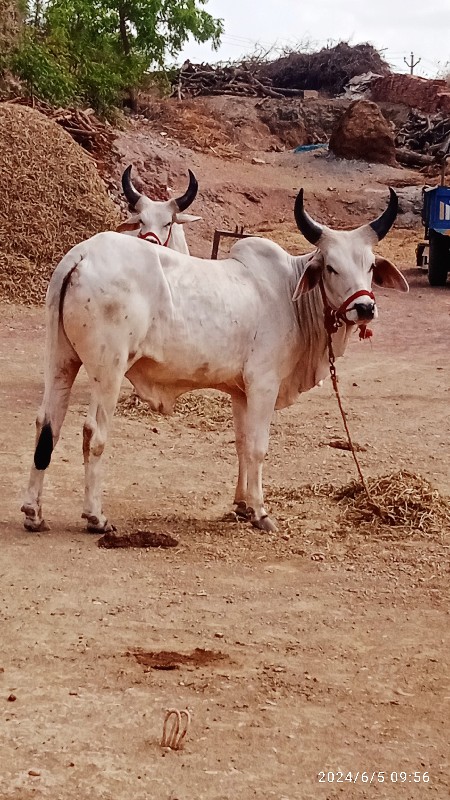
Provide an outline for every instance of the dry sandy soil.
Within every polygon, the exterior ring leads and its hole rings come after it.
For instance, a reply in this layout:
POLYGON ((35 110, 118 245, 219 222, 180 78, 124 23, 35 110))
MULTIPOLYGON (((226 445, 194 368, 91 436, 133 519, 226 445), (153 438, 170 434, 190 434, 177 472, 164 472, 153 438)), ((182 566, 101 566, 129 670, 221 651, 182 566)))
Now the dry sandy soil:
MULTIPOLYGON (((443 529, 432 534, 342 526, 336 504, 306 487, 319 483, 344 484, 356 476, 350 453, 328 446, 344 433, 330 384, 304 395, 294 407, 275 415, 265 474, 267 504, 281 525, 278 534, 263 534, 229 519, 236 465, 228 403, 215 398, 195 403, 173 418, 117 415, 107 452, 106 507, 123 534, 142 529, 173 534, 180 543, 172 549, 99 549, 80 521, 82 494, 81 430, 87 399, 87 385, 81 374, 47 481, 44 504, 51 532, 32 536, 21 527, 20 498, 32 457, 35 414, 42 390, 43 310, 3 304, 0 336, 2 445, 0 450, 2 514, 0 694, 3 702, 0 762, 0 798, 210 800, 372 798, 407 800, 430 795, 440 800, 449 796, 449 530, 443 529), (159 746, 166 708, 191 709, 192 721, 182 751, 159 746), (168 670, 163 656, 143 656, 164 650, 194 657, 168 670)), ((449 406, 448 357, 450 288, 432 289, 412 266, 418 233, 397 228, 382 246, 408 272, 410 295, 378 291, 380 315, 371 344, 354 341, 338 366, 344 400, 365 475, 386 475, 403 467, 428 479, 445 495, 449 489, 449 406)), ((158 133, 137 127, 118 138, 124 164, 135 159, 145 171, 164 163, 177 190, 189 165, 197 173, 202 189, 194 210, 206 218, 188 233, 192 251, 207 254, 214 226, 245 224, 285 243, 295 252, 306 249, 292 222, 292 198, 302 184, 316 216, 332 224, 356 225, 375 215, 386 199, 386 185, 417 180, 406 171, 283 153, 264 153, 266 164, 252 165, 248 152, 230 162, 158 140, 158 133)))

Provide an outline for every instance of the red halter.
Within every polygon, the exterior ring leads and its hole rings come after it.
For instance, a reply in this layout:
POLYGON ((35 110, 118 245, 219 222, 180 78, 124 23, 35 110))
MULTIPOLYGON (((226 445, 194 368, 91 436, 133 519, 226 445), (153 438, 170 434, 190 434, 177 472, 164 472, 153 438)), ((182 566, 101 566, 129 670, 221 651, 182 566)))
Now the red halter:
MULTIPOLYGON (((342 305, 337 309, 333 308, 328 301, 322 279, 319 283, 322 299, 324 306, 324 321, 327 332, 331 333, 335 333, 342 324, 352 325, 356 324, 353 320, 349 320, 346 315, 348 307, 354 300, 361 296, 369 296, 375 303, 375 296, 373 292, 365 290, 359 290, 346 299, 342 305)), ((366 324, 361 324, 359 331, 359 339, 365 339, 370 338, 374 333, 369 329, 366 324)))
POLYGON ((167 247, 172 232, 173 222, 170 225, 168 235, 166 239, 163 244, 157 235, 151 231, 147 232, 148 233, 143 234, 139 231, 138 238, 145 240, 152 236, 156 241, 155 243, 162 246, 167 247))

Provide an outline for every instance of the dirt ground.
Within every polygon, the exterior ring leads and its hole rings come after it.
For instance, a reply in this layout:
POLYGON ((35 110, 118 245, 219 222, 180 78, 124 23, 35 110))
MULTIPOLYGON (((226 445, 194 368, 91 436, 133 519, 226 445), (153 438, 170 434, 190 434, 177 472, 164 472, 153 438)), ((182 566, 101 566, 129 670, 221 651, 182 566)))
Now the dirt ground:
MULTIPOLYGON (((173 535, 179 546, 166 549, 103 549, 83 530, 81 430, 87 402, 87 381, 80 375, 47 480, 43 507, 52 531, 37 535, 24 532, 19 507, 32 456, 35 415, 42 391, 43 309, 0 304, 1 411, 0 482, 2 517, 0 686, 3 705, 0 762, 0 799, 181 800, 380 798, 414 800, 428 792, 438 800, 449 797, 449 545, 448 529, 428 534, 342 527, 337 504, 307 488, 320 483, 344 484, 356 477, 350 454, 328 444, 345 436, 330 382, 304 395, 296 405, 275 415, 265 474, 267 505, 279 522, 279 533, 265 535, 229 518, 237 465, 228 402, 217 399, 171 418, 117 415, 108 446, 105 507, 122 534, 144 529, 173 535), (160 747, 165 710, 190 708, 192 720, 182 751, 160 747)), ((434 290, 412 265, 419 232, 397 228, 379 248, 403 268, 412 288, 409 295, 377 290, 380 318, 370 342, 353 341, 338 365, 342 394, 365 475, 384 475, 403 468, 429 479, 444 496, 450 491, 448 354, 450 287, 434 290)), ((308 154, 260 152, 266 164, 252 164, 250 154, 228 161, 159 139, 157 130, 136 126, 117 140, 123 163, 137 162, 140 174, 166 168, 172 186, 182 187, 188 165, 196 172, 202 190, 192 211, 205 217, 187 232, 192 251, 207 255, 214 228, 243 224, 285 244, 294 252, 307 250, 292 219, 293 196, 302 184, 312 213, 328 224, 354 226, 376 215, 387 198, 386 186, 417 182, 417 175, 404 170, 338 162, 308 154)))

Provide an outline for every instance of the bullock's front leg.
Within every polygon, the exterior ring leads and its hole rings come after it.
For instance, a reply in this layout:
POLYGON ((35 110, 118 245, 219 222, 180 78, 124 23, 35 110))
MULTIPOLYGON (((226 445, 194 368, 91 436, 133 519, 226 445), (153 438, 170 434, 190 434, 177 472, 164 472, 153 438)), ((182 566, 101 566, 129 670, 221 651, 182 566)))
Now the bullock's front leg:
POLYGON ((278 392, 278 383, 268 381, 266 375, 266 385, 261 387, 252 385, 251 390, 247 392, 247 409, 245 417, 245 454, 247 469, 247 504, 253 526, 268 532, 277 531, 276 523, 269 517, 264 507, 262 481, 263 462, 268 450, 270 425, 278 392))

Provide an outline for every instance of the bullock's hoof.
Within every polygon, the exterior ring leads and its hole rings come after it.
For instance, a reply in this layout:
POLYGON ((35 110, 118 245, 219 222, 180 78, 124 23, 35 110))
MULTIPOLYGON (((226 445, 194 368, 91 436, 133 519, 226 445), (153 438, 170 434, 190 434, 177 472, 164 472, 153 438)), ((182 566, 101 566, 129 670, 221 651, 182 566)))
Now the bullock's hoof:
POLYGON ((275 532, 278 530, 277 526, 271 519, 268 515, 265 515, 258 520, 252 520, 252 526, 256 528, 265 532, 275 532))
POLYGON ((27 517, 24 521, 24 525, 25 529, 31 532, 45 532, 50 530, 50 528, 44 519, 37 520, 27 517))
POLYGON ((24 523, 25 529, 31 532, 41 532, 51 530, 45 521, 40 515, 40 506, 37 512, 36 509, 32 504, 24 503, 21 508, 21 510, 26 516, 24 523))
POLYGON ((116 531, 116 527, 106 519, 102 523, 97 516, 83 513, 81 518, 87 519, 87 524, 86 529, 88 533, 99 534, 103 534, 112 532, 116 531))
POLYGON ((251 512, 244 501, 240 501, 235 503, 235 507, 234 512, 237 521, 248 521, 250 516, 251 512))

